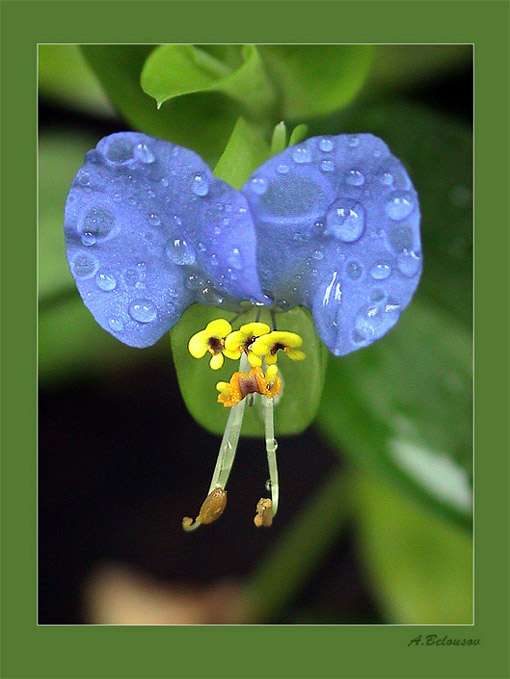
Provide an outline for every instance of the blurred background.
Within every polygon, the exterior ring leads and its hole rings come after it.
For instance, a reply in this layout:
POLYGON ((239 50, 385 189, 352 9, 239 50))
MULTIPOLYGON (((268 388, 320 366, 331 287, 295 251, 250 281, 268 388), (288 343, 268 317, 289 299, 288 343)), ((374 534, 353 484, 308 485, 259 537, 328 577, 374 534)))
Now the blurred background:
POLYGON ((472 48, 463 45, 333 46, 94 46, 43 45, 39 47, 39 418, 39 624, 128 623, 425 624, 472 623, 472 48), (272 529, 256 530, 252 513, 268 471, 261 440, 242 439, 229 485, 229 508, 218 522, 189 535, 182 531, 181 518, 198 508, 214 466, 220 439, 201 428, 189 415, 178 388, 168 337, 144 351, 126 347, 98 327, 79 297, 65 260, 63 213, 68 188, 86 153, 100 138, 115 131, 134 129, 177 142, 200 153, 214 167, 240 114, 266 145, 277 122, 308 125, 308 135, 369 131, 381 137, 405 164, 420 196, 425 270, 417 295, 395 329, 376 344, 341 359, 330 357, 319 415, 304 435, 281 438, 279 452, 282 505, 272 529), (163 72, 164 103, 158 110, 151 84, 163 72), (255 98, 241 95, 245 82, 256 83, 255 98))

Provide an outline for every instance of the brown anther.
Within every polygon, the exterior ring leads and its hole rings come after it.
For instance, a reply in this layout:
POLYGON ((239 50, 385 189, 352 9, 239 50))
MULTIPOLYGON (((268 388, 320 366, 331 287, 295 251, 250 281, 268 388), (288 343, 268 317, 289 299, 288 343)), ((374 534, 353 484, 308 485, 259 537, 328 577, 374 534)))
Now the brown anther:
POLYGON ((198 521, 203 524, 210 524, 217 520, 221 515, 225 509, 227 501, 227 492, 221 488, 216 488, 207 496, 202 505, 197 520, 198 521))
POLYGON ((257 527, 270 527, 273 521, 272 506, 272 501, 268 498, 261 498, 257 504, 256 509, 257 513, 254 518, 254 522, 257 527))

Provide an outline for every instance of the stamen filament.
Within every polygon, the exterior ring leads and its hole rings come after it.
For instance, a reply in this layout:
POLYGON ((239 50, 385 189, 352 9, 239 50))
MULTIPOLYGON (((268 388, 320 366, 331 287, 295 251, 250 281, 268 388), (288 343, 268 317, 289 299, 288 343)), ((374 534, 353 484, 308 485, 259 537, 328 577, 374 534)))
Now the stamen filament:
POLYGON ((278 509, 279 497, 279 489, 278 472, 276 452, 278 445, 274 435, 274 398, 263 397, 264 411, 264 422, 266 450, 270 477, 272 506, 271 507, 273 518, 276 514, 278 509))

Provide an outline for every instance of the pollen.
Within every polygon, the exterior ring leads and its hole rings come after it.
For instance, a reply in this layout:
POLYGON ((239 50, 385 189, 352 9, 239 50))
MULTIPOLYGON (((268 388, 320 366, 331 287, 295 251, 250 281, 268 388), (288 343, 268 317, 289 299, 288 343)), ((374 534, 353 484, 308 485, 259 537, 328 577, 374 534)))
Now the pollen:
POLYGON ((218 401, 226 407, 231 407, 236 405, 248 395, 257 393, 272 399, 281 391, 281 379, 277 374, 277 369, 275 365, 276 371, 272 370, 265 375, 261 367, 252 368, 248 373, 242 372, 235 372, 232 376, 229 382, 218 382, 216 387, 219 392, 218 401))
POLYGON ((260 357, 264 356, 267 364, 271 365, 277 362, 277 354, 279 350, 283 350, 290 359, 296 361, 300 361, 306 359, 306 354, 300 348, 303 343, 302 337, 296 333, 285 331, 273 331, 256 339, 251 346, 251 351, 256 355, 260 357))
POLYGON ((212 321, 207 325, 205 329, 194 334, 190 339, 188 343, 188 352, 195 358, 201 358, 208 352, 211 356, 209 363, 211 369, 216 370, 220 369, 223 365, 225 356, 231 359, 238 359, 241 354, 241 349, 237 350, 229 350, 225 345, 225 339, 232 331, 232 327, 228 321, 220 318, 212 321))

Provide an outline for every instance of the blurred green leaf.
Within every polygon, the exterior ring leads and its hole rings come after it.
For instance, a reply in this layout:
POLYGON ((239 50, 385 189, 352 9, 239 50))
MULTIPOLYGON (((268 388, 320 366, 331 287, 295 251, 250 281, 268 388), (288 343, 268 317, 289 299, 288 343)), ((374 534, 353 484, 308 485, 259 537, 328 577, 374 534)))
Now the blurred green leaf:
POLYGON ((471 624, 473 620, 473 563, 472 540, 465 532, 426 509, 404 494, 372 477, 359 475, 352 486, 352 499, 358 513, 360 557, 364 568, 369 574, 373 592, 385 614, 388 622, 396 624, 471 624))
POLYGON ((234 129, 223 154, 217 164, 214 173, 217 177, 224 180, 234 187, 240 189, 249 177, 269 156, 269 148, 266 142, 254 128, 242 118, 239 118, 234 129))
POLYGON ((472 351, 469 333, 453 318, 422 299, 416 298, 405 312, 396 328, 372 346, 339 359, 330 360, 317 424, 327 437, 361 466, 400 482, 420 495, 424 499, 469 527, 471 514, 472 404, 472 383, 471 379, 472 351))
MULTIPOLYGON (((215 434, 222 434, 230 410, 216 402, 217 394, 215 386, 218 381, 228 381, 234 371, 238 370, 238 363, 227 359, 219 371, 211 371, 206 357, 200 360, 194 359, 189 353, 187 348, 190 337, 205 327, 209 321, 222 317, 229 319, 234 315, 215 308, 193 305, 183 315, 171 332, 171 345, 180 388, 189 412, 203 427, 215 434)), ((306 361, 293 362, 284 355, 277 362, 284 382, 283 396, 275 408, 275 426, 278 436, 300 433, 308 426, 315 416, 320 400, 328 353, 318 339, 310 315, 303 309, 297 308, 278 316, 278 327, 284 329, 288 328, 302 336, 304 341, 303 347, 307 355, 306 361), (285 399, 285 394, 302 396, 285 399)), ((254 406, 245 410, 242 435, 255 436, 263 433, 262 407, 257 399, 254 406)), ((236 328, 242 323, 254 320, 256 311, 252 310, 236 322, 236 328)), ((263 310, 261 320, 271 325, 269 313, 263 310)))
POLYGON ((86 308, 74 285, 74 290, 64 297, 60 298, 50 305, 41 307, 39 314, 39 377, 42 385, 64 379, 73 379, 79 374, 95 375, 100 376, 105 374, 106 365, 108 372, 118 366, 137 362, 151 360, 165 352, 166 360, 170 360, 168 342, 168 338, 149 348, 142 350, 129 347, 116 339, 98 325, 91 314, 86 308))
POLYGON ((239 104, 244 114, 255 119, 263 119, 269 116, 276 102, 275 92, 267 76, 256 45, 245 45, 240 49, 241 63, 235 68, 197 46, 189 45, 161 45, 153 50, 146 61, 141 76, 141 83, 143 90, 157 101, 158 107, 167 101, 176 97, 197 92, 215 91, 223 94, 239 104))
POLYGON ((86 134, 53 133, 42 133, 39 142, 39 301, 44 304, 52 298, 75 289, 74 281, 70 273, 66 258, 63 227, 65 202, 70 185, 76 173, 81 166, 86 152, 96 144, 98 140, 86 134))
POLYGON ((237 118, 237 112, 231 102, 219 93, 207 91, 176 97, 158 109, 153 98, 144 92, 140 84, 140 77, 146 60, 155 47, 151 45, 83 45, 82 49, 88 62, 95 72, 105 91, 131 128, 182 145, 199 153, 206 162, 213 164, 218 160, 226 145, 237 118))
POLYGON ((417 88, 428 82, 432 83, 438 76, 445 75, 464 66, 469 67, 472 61, 473 49, 471 45, 463 44, 442 45, 426 44, 409 44, 407 45, 376 45, 374 53, 373 66, 370 71, 364 93, 365 97, 371 97, 387 90, 405 87, 417 88))
POLYGON ((271 156, 275 155, 283 151, 287 146, 287 131, 285 123, 282 121, 274 127, 272 136, 271 147, 271 156))
POLYGON ((38 73, 39 93, 43 99, 53 99, 73 108, 97 114, 111 116, 114 112, 110 103, 94 74, 86 62, 78 45, 52 44, 41 44, 38 48, 38 73))
POLYGON ((372 45, 260 45, 259 50, 264 62, 280 93, 281 117, 289 120, 303 119, 328 114, 341 108, 352 101, 361 88, 369 71, 372 58, 372 45))
POLYGON ((289 141, 289 147, 299 143, 305 139, 308 135, 309 127, 305 124, 298 124, 292 131, 289 141))

